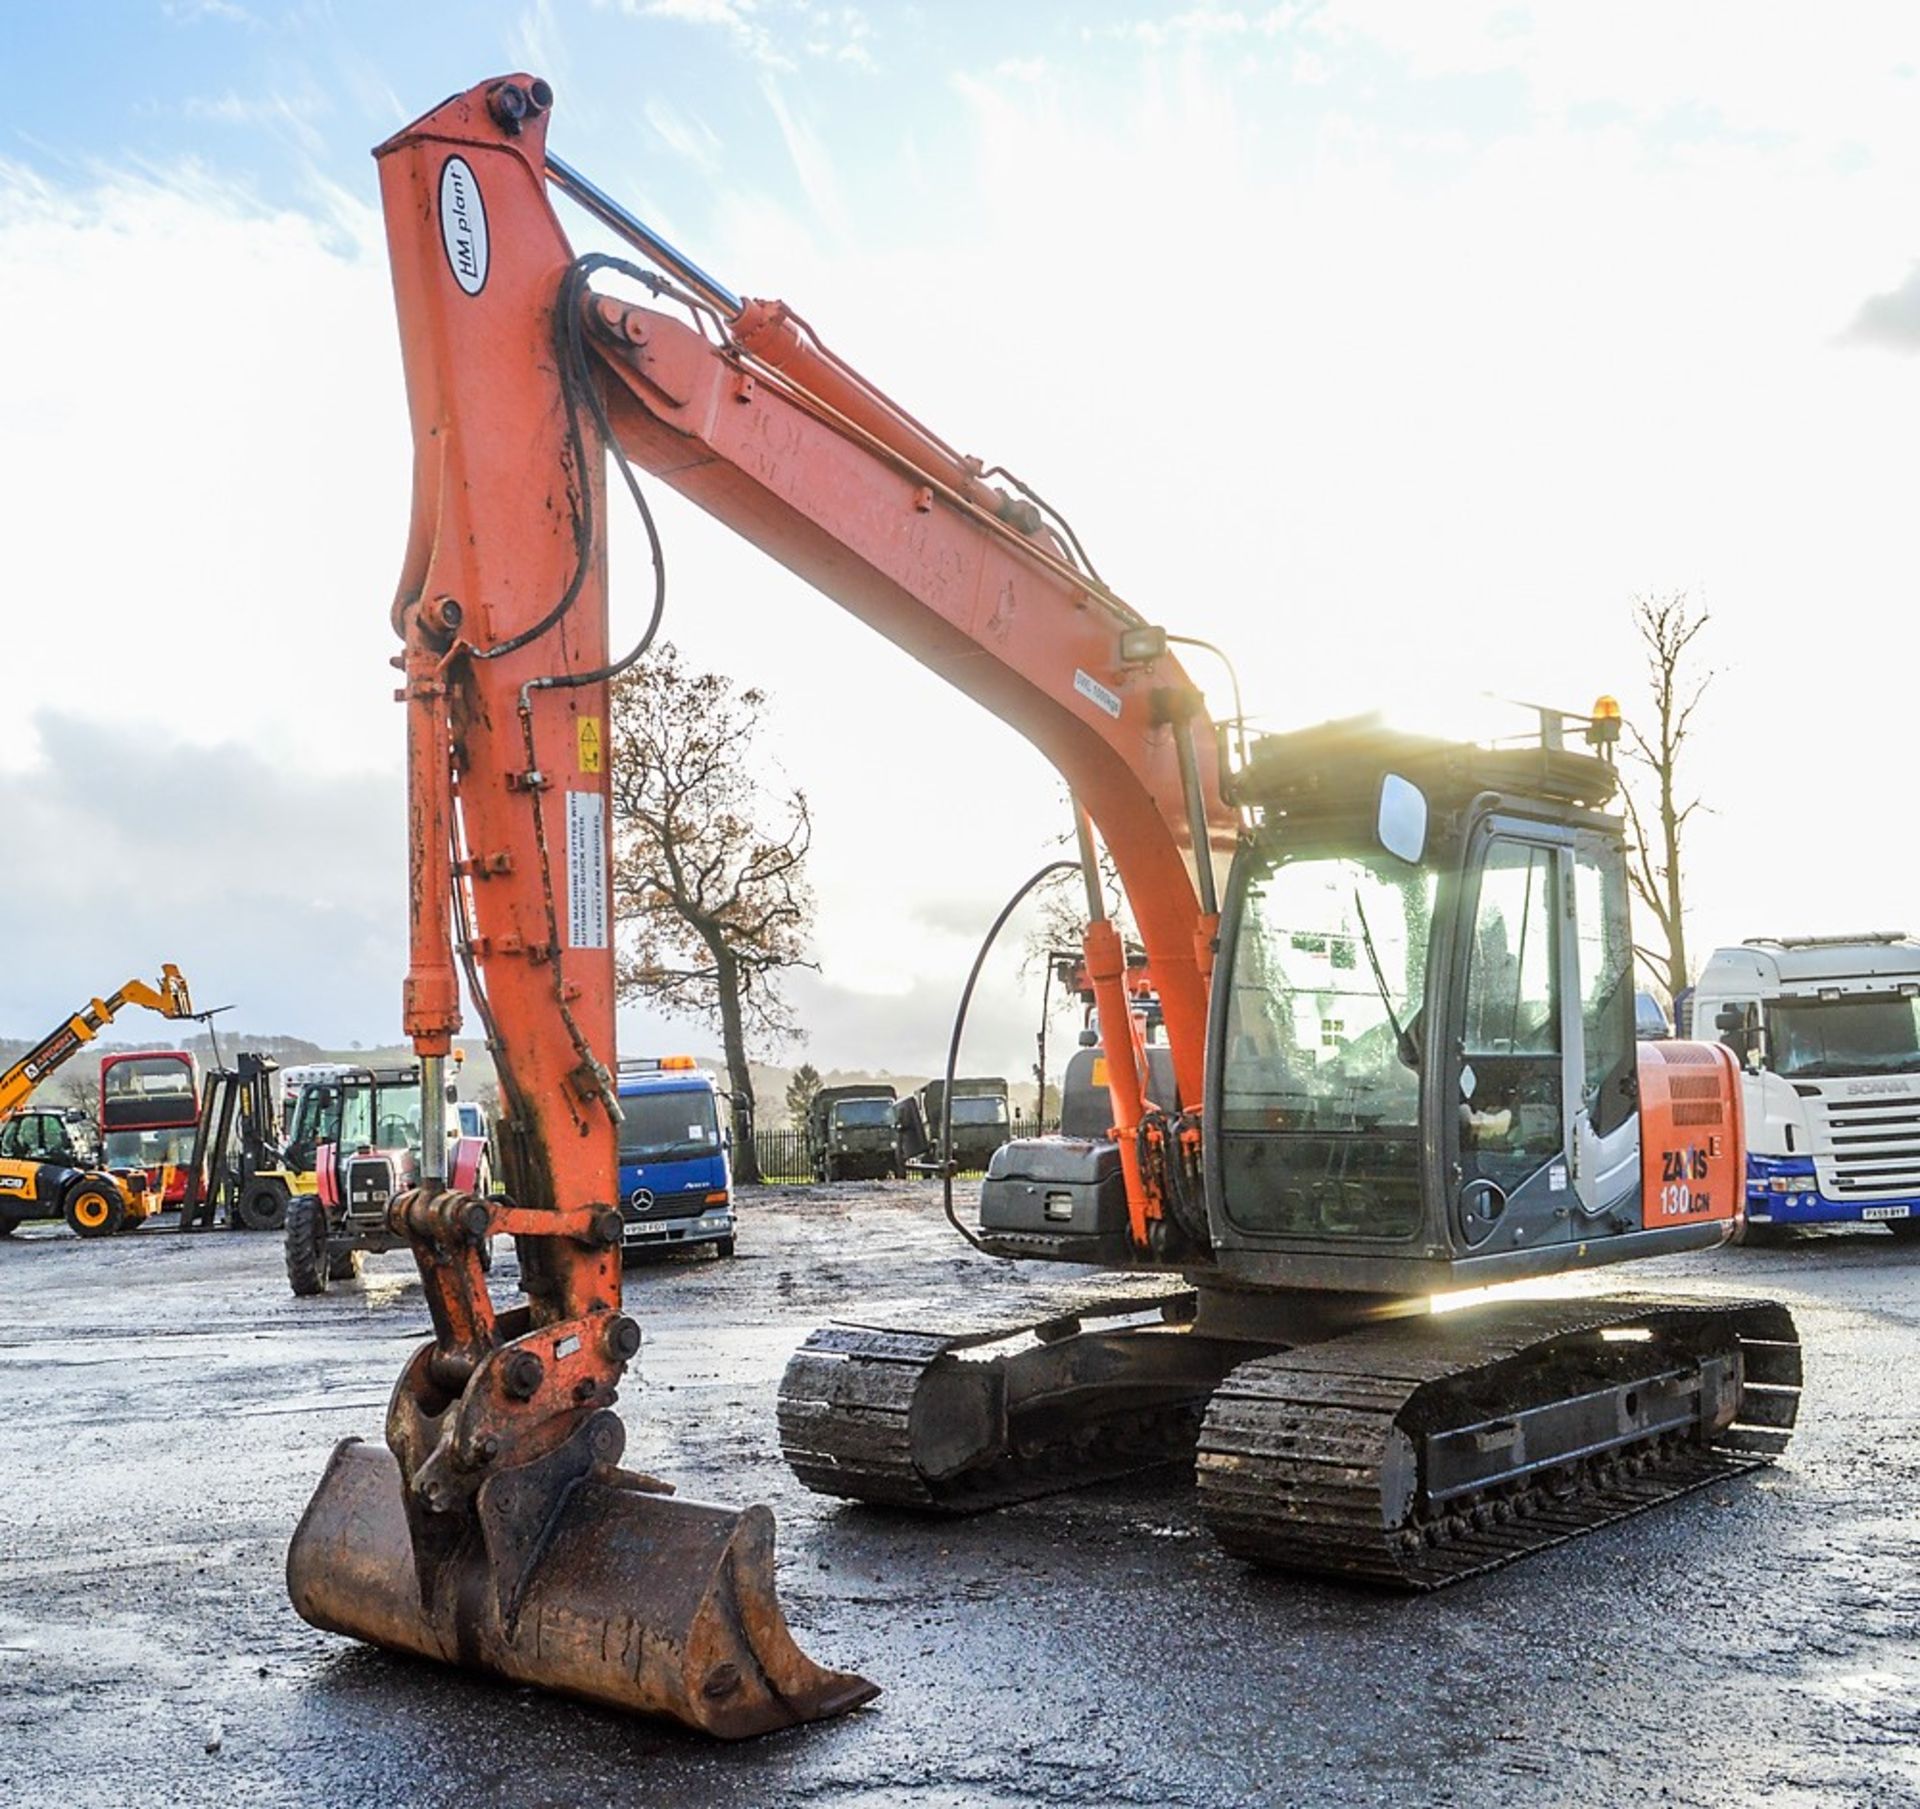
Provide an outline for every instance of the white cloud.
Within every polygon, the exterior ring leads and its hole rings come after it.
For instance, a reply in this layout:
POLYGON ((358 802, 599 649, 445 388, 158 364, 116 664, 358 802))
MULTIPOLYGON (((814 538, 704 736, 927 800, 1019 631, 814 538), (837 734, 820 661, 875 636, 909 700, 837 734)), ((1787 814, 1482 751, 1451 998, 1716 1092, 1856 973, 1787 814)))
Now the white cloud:
POLYGON ((1862 304, 1842 338, 1843 343, 1909 354, 1920 352, 1920 265, 1916 265, 1895 288, 1870 295, 1862 304))
POLYGON ((688 116, 667 101, 657 96, 648 99, 643 113, 648 125, 668 148, 707 175, 717 174, 721 165, 723 147, 718 137, 703 119, 688 116))
POLYGON ((779 70, 792 70, 796 65, 762 20, 762 10, 755 0, 622 0, 623 10, 632 15, 721 31, 736 48, 760 64, 779 70))
MULTIPOLYGON (((16 167, 0 167, 0 308, 11 328, 0 348, 0 383, 16 419, 34 426, 0 441, 0 479, 11 504, 9 665, 32 704, 64 704, 78 687, 105 686, 114 720, 204 745, 238 736, 268 759, 305 769, 348 771, 395 764, 398 717, 367 678, 393 648, 385 617, 406 533, 406 419, 376 216, 362 203, 332 191, 318 215, 264 207, 195 167, 155 175, 103 174, 80 189, 57 188, 16 167)), ((7 737, 0 760, 18 770, 32 738, 7 737)))
POLYGON ((1420 77, 1506 72, 1519 78, 1539 105, 1558 112, 1587 103, 1618 107, 1644 120, 1684 110, 1739 130, 1774 137, 1810 136, 1887 147, 1915 142, 1916 65, 1911 21, 1900 8, 1854 0, 1813 8, 1776 0, 1698 0, 1679 8, 1659 0, 1614 0, 1606 6, 1467 0, 1439 8, 1418 0, 1329 0, 1302 19, 1303 33, 1334 45, 1375 44, 1420 77))
POLYGON ((180 108, 186 119, 236 126, 263 127, 294 142, 300 149, 317 156, 326 148, 324 138, 313 122, 327 108, 316 89, 290 95, 277 90, 257 96, 241 96, 230 89, 217 96, 188 96, 180 108))
POLYGON ((261 22, 255 14, 232 0, 163 0, 161 9, 164 16, 178 24, 197 24, 207 20, 243 25, 252 30, 262 29, 261 22))
POLYGON ((761 76, 761 92, 775 120, 807 202, 823 224, 842 240, 850 237, 850 226, 829 150, 810 121, 798 115, 787 102, 772 73, 761 76))
POLYGON ((878 73, 879 63, 873 52, 874 31, 866 11, 854 5, 825 3, 821 0, 621 0, 622 10, 631 16, 677 23, 720 32, 737 51, 768 70, 791 74, 801 67, 800 58, 844 64, 868 73, 878 73))
POLYGON ((1130 41, 1154 52, 1178 45, 1196 45, 1273 37, 1293 26, 1302 8, 1277 7, 1254 13, 1235 8, 1223 9, 1205 5, 1165 15, 1113 21, 1101 26, 1084 28, 1084 36, 1130 41))
MULTIPOLYGON (((120 686, 101 687, 107 707, 86 710, 82 687, 53 699, 33 719, 43 758, 29 778, 8 781, 3 813, 9 847, 62 851, 58 910, 44 887, 11 887, 0 899, 0 938, 32 959, 10 962, 0 976, 0 1033, 39 1034, 89 996, 171 961, 182 966, 201 1006, 234 1005, 220 1027, 271 1033, 290 1023, 324 1043, 390 1040, 398 1033, 406 937, 395 876, 404 872, 404 806, 399 787, 384 775, 327 775, 266 758, 252 736, 188 746, 163 725, 122 718, 114 706, 120 686)), ((190 683, 177 693, 182 707, 214 714, 215 700, 190 683)))

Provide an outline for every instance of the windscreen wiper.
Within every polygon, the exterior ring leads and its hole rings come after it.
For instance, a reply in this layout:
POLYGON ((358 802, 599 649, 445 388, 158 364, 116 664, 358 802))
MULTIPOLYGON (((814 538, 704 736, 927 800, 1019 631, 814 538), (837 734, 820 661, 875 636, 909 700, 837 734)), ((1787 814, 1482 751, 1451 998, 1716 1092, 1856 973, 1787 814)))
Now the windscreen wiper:
POLYGON ((1382 967, 1376 952, 1364 906, 1356 886, 1353 899, 1362 931, 1364 947, 1375 982, 1377 992, 1395 1035, 1396 1052, 1403 1065, 1417 1072, 1419 1067, 1418 1045, 1401 1023, 1393 1007, 1382 967))

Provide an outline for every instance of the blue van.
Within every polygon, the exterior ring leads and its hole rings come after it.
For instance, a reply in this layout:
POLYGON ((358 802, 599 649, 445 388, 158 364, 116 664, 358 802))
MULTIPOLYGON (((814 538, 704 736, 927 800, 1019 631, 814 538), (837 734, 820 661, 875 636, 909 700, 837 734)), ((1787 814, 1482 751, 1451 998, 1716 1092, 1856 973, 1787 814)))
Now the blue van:
POLYGON ((735 1230, 728 1151, 729 1137, 722 1124, 720 1090, 713 1076, 698 1069, 690 1055, 622 1061, 616 1082, 623 1116, 619 1143, 620 1209, 623 1221, 623 1261, 631 1263, 647 1252, 711 1245, 722 1258, 735 1254, 735 1230))

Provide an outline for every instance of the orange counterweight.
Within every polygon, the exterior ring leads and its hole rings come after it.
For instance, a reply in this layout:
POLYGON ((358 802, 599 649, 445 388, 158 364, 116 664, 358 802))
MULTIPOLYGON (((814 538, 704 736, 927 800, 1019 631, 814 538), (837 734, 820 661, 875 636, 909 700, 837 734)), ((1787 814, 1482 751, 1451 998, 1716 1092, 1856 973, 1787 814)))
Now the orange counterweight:
POLYGON ((1642 1171, 1642 1223, 1647 1228, 1724 1221, 1731 1225, 1744 1208, 1746 1148, 1740 1073, 1732 1052, 1723 1045, 1677 1041, 1641 1043, 1637 1049, 1642 1171))

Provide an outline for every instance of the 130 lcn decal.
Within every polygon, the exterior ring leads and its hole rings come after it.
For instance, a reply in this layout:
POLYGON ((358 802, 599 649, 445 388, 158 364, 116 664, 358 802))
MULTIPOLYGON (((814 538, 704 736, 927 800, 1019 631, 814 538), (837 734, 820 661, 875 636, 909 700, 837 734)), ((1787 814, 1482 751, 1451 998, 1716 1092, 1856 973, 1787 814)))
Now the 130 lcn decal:
POLYGON ((1706 1179, 1709 1173, 1709 1157, 1706 1151, 1689 1146, 1678 1150, 1661 1151, 1662 1179, 1659 1200, 1660 1213, 1667 1217, 1697 1216, 1708 1215, 1712 1210, 1712 1198, 1709 1192, 1693 1185, 1706 1179))

